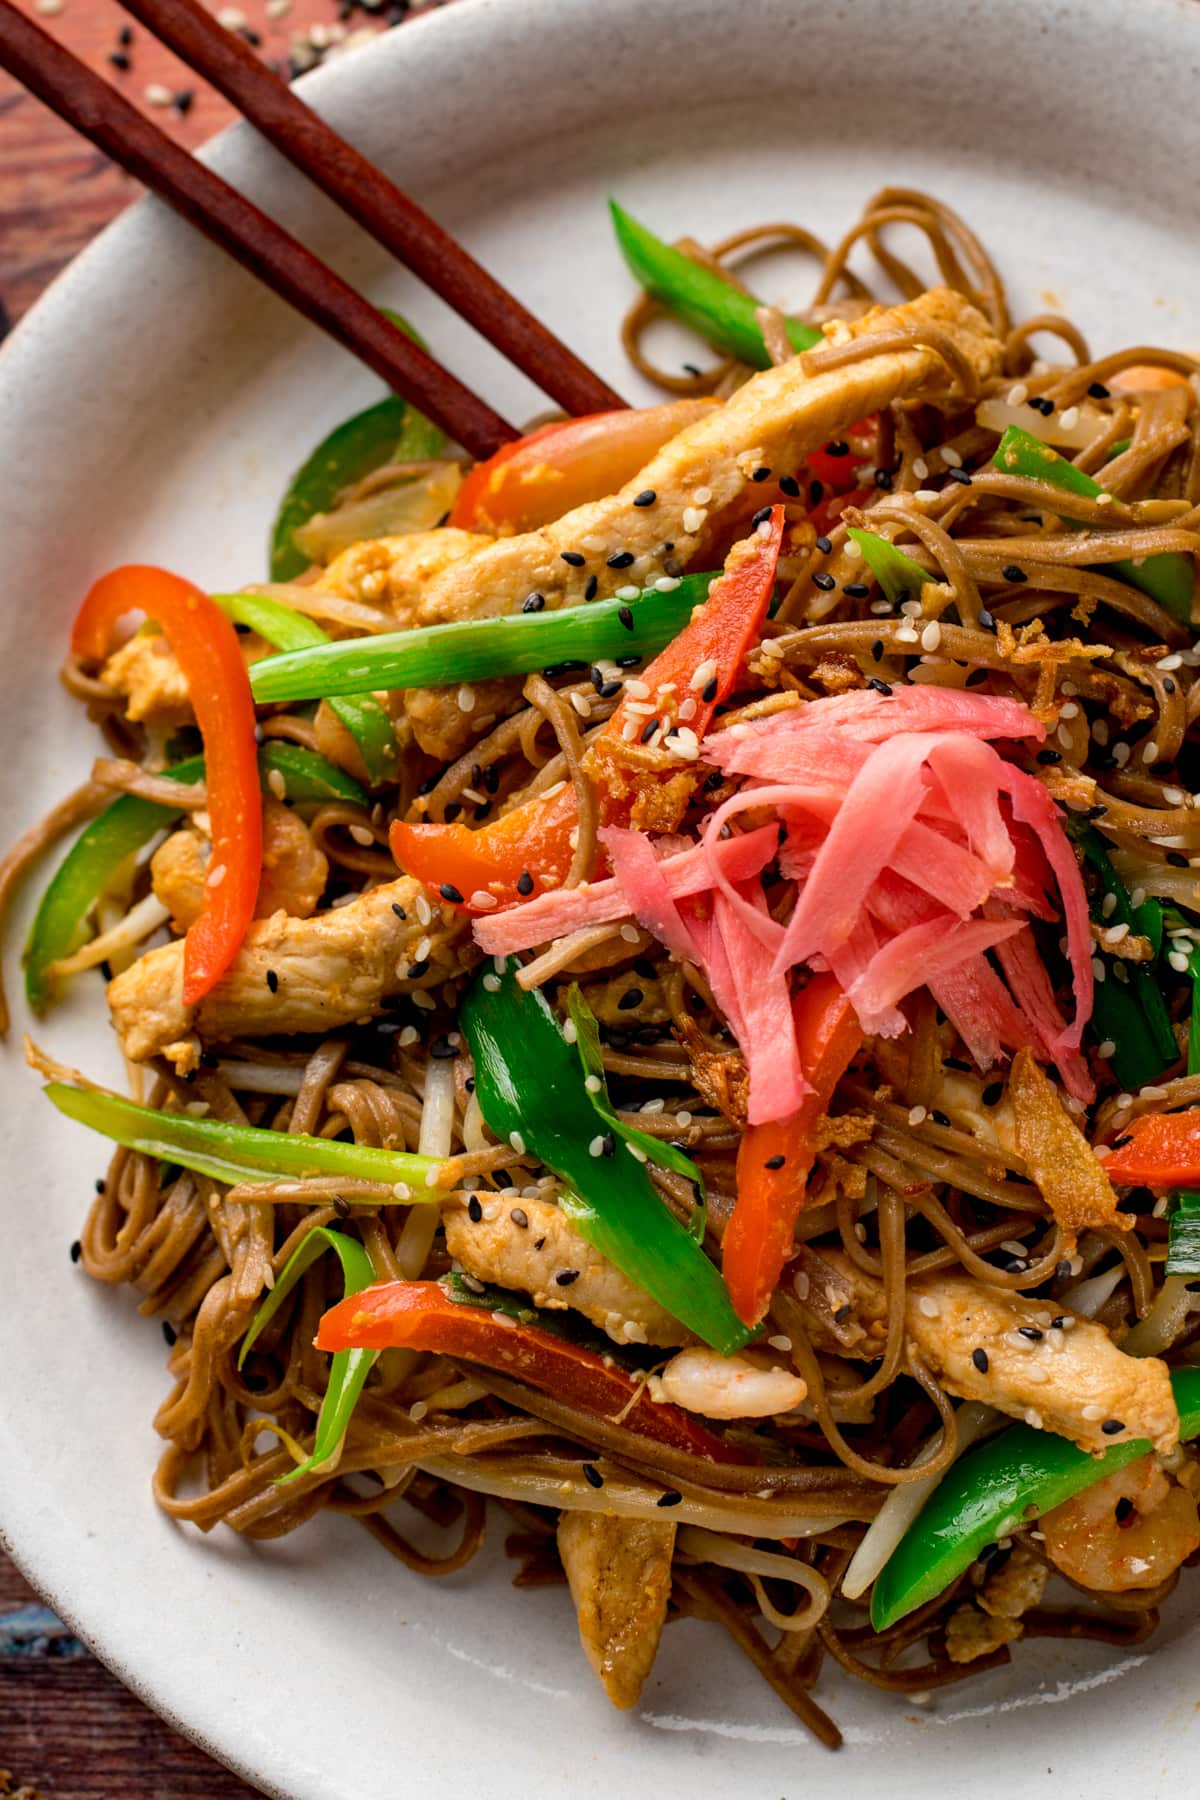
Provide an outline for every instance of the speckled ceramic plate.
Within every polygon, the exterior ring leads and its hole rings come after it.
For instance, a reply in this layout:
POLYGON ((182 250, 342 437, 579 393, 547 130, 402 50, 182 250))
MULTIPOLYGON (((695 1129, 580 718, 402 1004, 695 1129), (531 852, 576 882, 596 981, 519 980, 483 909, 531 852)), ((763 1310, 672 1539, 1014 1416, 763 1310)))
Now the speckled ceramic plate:
MULTIPOLYGON (((1200 1762, 1196 1642, 1180 1607, 1150 1651, 1022 1646, 1011 1668, 924 1707, 824 1678, 820 1694, 847 1728, 840 1758, 819 1750, 711 1628, 673 1626, 637 1712, 612 1714, 583 1664, 565 1591, 511 1592, 500 1555, 436 1585, 406 1574, 345 1520, 327 1519, 263 1548, 176 1530, 153 1509, 148 1479, 159 1446, 149 1422, 166 1385, 159 1327, 81 1277, 67 1258, 104 1151, 44 1105, 19 1057, 20 1014, 0 1089, 0 1526, 17 1560, 109 1665, 173 1721, 269 1792, 311 1800, 474 1794, 497 1800, 569 1791, 576 1800, 682 1789, 708 1800, 878 1792, 903 1800, 952 1787, 974 1796, 1164 1796, 1186 1790, 1200 1762)), ((798 216, 833 238, 882 182, 922 183, 967 211, 997 255, 1022 307, 1068 307, 1098 345, 1151 338, 1194 348, 1200 340, 1200 207, 1195 180, 1200 4, 1174 0, 463 0, 318 73, 305 95, 421 199, 617 385, 634 394, 613 330, 629 288, 610 239, 602 202, 612 189, 663 230, 716 234, 742 220, 798 216)), ((45 298, 0 355, 0 675, 1 837, 9 839, 87 768, 95 741, 54 680, 73 606, 94 574, 122 559, 162 561, 217 589, 263 573, 267 525, 285 477, 326 427, 372 395, 370 379, 154 203, 141 204, 103 235, 45 298)), ((415 317, 437 352, 514 417, 534 411, 537 397, 241 127, 214 146, 213 162, 365 289, 415 317)), ((97 978, 46 1031, 54 1049, 101 1072, 115 1064, 97 978)))

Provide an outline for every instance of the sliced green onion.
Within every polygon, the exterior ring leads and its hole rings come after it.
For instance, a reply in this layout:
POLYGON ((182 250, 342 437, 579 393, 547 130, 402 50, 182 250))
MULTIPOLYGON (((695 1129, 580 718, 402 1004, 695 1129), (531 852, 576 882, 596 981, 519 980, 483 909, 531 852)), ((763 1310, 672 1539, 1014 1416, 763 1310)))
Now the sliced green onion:
POLYGON ((403 1191, 393 1197, 406 1203, 437 1202, 436 1182, 444 1164, 429 1157, 307 1135, 287 1133, 151 1109, 103 1091, 52 1082, 43 1090, 60 1112, 123 1146, 229 1184, 328 1174, 400 1186, 403 1191))
POLYGON ((684 627, 694 607, 707 597, 712 573, 684 576, 669 592, 651 588, 630 604, 611 598, 555 611, 523 613, 437 625, 423 629, 346 640, 259 661, 250 669, 251 689, 258 702, 292 701, 428 685, 448 685, 530 672, 573 660, 586 664, 629 653, 655 655, 684 627))
MULTIPOLYGON (((342 1266, 345 1295, 357 1294, 377 1281, 368 1253, 357 1240, 324 1227, 315 1227, 306 1234, 284 1267, 245 1336, 237 1362, 240 1371, 248 1352, 303 1275, 328 1250, 334 1250, 342 1266)), ((310 1456, 273 1485, 284 1485, 306 1474, 323 1470, 338 1454, 354 1409, 378 1352, 365 1349, 353 1349, 334 1353, 310 1456)))

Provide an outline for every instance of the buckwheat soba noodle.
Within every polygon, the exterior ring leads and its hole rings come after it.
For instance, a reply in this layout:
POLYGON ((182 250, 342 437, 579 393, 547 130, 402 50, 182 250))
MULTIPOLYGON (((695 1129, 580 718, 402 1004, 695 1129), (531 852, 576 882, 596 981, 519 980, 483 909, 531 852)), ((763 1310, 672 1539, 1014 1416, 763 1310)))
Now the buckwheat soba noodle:
POLYGON ((923 193, 884 189, 834 249, 790 223, 672 246, 615 208, 616 238, 643 291, 622 327, 628 357, 665 395, 642 410, 546 425, 474 469, 424 420, 390 398, 338 429, 297 475, 279 513, 268 582, 212 597, 165 571, 131 566, 104 577, 82 603, 62 677, 106 740, 89 778, 9 855, 0 893, 82 826, 44 892, 24 957, 33 1011, 99 968, 130 1082, 119 1096, 27 1044, 56 1106, 117 1143, 75 1252, 94 1280, 132 1286, 169 1343, 155 1497, 174 1519, 267 1541, 338 1511, 419 1575, 458 1571, 500 1530, 522 1586, 568 1582, 586 1654, 615 1705, 634 1706, 667 1623, 691 1615, 719 1625, 818 1740, 836 1746, 837 1671, 895 1694, 918 1695, 1022 1657, 1037 1636, 1139 1645, 1200 1545, 1200 1035, 1192 1030, 1200 963, 1200 657, 1193 626, 1200 531, 1200 361, 1146 344, 1096 353, 1067 318, 1012 319, 1001 276, 967 225, 923 193), (796 313, 755 299, 765 254, 810 259, 817 286, 796 313))

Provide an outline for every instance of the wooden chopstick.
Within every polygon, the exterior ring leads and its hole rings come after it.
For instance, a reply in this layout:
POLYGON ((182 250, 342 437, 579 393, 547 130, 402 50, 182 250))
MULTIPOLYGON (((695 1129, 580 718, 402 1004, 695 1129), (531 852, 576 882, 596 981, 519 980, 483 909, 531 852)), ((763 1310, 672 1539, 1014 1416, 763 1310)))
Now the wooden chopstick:
POLYGON ((278 224, 144 117, 131 104, 7 0, 0 0, 0 64, 27 88, 306 317, 347 348, 476 457, 485 457, 518 435, 512 426, 440 365, 278 224))
POLYGON ((224 95, 249 122, 347 213, 571 415, 622 408, 626 403, 388 178, 267 69, 243 40, 220 25, 198 0, 121 0, 123 7, 224 95))

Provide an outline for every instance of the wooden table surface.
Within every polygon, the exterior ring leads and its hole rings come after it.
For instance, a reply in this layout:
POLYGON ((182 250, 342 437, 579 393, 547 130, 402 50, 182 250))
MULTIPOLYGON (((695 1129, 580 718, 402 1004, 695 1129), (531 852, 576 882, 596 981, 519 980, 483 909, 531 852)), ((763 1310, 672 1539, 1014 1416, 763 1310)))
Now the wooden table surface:
MULTIPOLYGON (((43 1605, 0 1553, 0 1795, 40 1800, 251 1800, 254 1792, 170 1729, 105 1670, 43 1605)), ((0 337, 21 316, 64 265, 141 191, 133 182, 0 72, 0 337)), ((201 143, 229 120, 230 108, 137 25, 130 27, 113 0, 17 0, 27 11, 189 147, 201 143)), ((343 41, 399 25, 433 0, 249 0, 232 10, 225 0, 205 0, 234 27, 240 19, 263 56, 285 77, 338 52, 343 41)))

